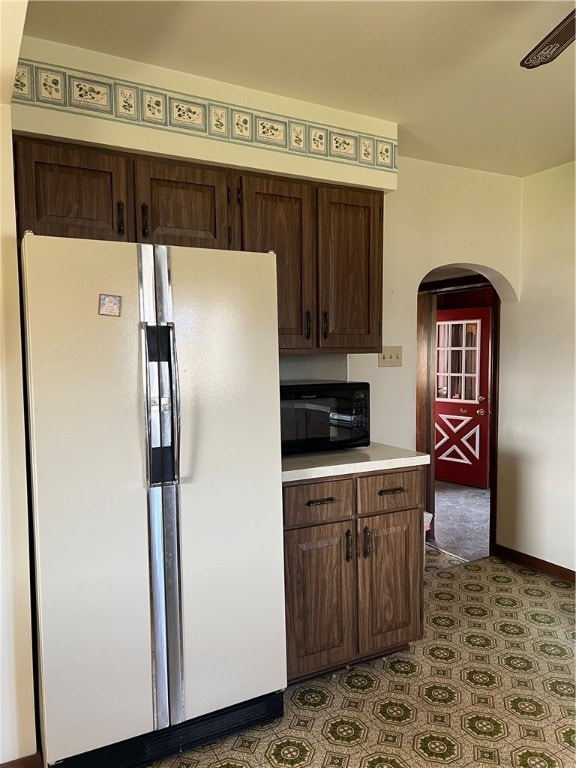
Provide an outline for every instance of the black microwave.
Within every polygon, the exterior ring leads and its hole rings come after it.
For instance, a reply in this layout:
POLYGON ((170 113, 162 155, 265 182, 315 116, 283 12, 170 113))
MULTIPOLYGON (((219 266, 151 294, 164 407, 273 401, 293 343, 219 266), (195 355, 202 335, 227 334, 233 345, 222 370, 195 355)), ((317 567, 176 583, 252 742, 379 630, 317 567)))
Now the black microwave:
POLYGON ((288 454, 321 451, 367 446, 370 442, 370 407, 369 384, 365 382, 355 382, 311 380, 309 381, 286 381, 281 383, 280 390, 282 454, 288 454))

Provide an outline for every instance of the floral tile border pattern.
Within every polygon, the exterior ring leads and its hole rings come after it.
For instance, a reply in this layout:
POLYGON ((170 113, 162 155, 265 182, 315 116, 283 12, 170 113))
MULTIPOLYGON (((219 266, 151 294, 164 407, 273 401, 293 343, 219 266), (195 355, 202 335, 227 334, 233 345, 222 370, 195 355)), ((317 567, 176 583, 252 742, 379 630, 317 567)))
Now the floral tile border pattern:
POLYGON ((77 114, 90 113, 94 117, 130 122, 144 126, 190 134, 233 143, 241 143, 263 148, 392 172, 397 172, 397 141, 386 137, 362 134, 270 113, 263 113, 243 106, 211 101, 191 95, 165 91, 132 82, 126 82, 30 60, 19 60, 13 90, 13 101, 72 112, 77 114))

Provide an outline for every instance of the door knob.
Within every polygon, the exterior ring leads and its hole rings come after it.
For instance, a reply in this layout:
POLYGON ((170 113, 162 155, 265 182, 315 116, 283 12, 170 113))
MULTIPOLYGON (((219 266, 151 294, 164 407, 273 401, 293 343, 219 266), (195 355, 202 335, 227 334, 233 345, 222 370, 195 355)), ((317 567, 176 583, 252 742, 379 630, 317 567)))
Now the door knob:
POLYGON ((483 416, 484 414, 485 416, 486 410, 483 408, 481 408, 477 410, 477 415, 483 416))
POLYGON ((479 396, 478 399, 479 402, 482 402, 486 400, 487 399, 483 396, 479 396))

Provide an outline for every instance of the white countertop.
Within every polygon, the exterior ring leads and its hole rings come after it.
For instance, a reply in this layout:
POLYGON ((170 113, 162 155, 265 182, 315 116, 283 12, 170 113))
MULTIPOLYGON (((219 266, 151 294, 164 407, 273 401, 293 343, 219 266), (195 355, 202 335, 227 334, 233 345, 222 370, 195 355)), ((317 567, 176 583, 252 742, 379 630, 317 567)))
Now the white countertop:
POLYGON ((430 455, 389 445, 371 442, 368 447, 322 453, 310 453, 282 457, 282 482, 289 482, 304 480, 312 480, 326 477, 364 472, 368 472, 418 466, 430 463, 430 455))

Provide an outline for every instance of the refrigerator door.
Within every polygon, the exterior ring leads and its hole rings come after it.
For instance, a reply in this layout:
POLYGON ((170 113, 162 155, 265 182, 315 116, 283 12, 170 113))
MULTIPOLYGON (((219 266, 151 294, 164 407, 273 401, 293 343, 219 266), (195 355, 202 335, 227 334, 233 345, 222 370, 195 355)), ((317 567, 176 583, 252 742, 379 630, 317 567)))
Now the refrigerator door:
POLYGON ((188 719, 286 687, 279 393, 275 256, 271 254, 175 248, 170 249, 174 325, 178 358, 181 413, 180 460, 180 530, 185 718, 188 719))
POLYGON ((154 730, 152 698, 151 641, 146 494, 144 468, 139 336, 138 252, 135 245, 25 235, 23 247, 26 336, 41 691, 41 715, 45 758, 47 763, 154 730))

